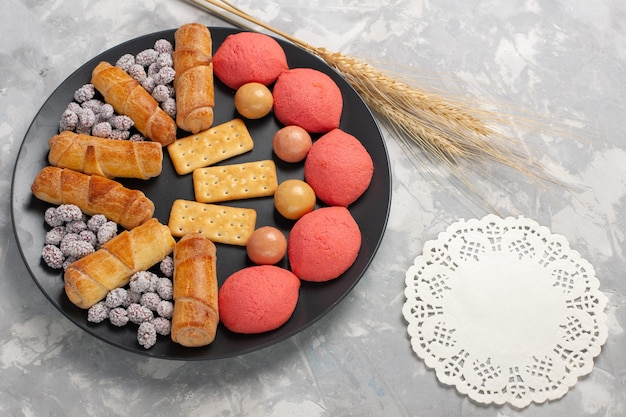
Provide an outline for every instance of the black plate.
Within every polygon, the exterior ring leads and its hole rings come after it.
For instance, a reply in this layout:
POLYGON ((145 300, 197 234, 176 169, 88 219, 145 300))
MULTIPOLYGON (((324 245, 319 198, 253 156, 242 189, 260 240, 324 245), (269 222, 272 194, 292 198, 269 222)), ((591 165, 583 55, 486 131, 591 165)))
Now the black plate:
MULTIPOLYGON (((51 206, 31 196, 30 187, 36 175, 47 164, 47 140, 57 132, 60 115, 71 100, 76 89, 89 82, 92 70, 102 59, 114 64, 124 53, 136 53, 153 46, 157 39, 165 38, 174 43, 174 30, 166 30, 137 38, 114 47, 94 58, 78 69, 57 88, 42 106, 28 130, 21 147, 14 170, 12 189, 12 211, 14 231, 24 261, 36 283, 48 299, 74 323, 89 333, 115 346, 137 353, 153 357, 186 360, 200 360, 230 357, 253 351, 283 340, 299 332, 325 315, 346 296, 359 280, 371 261, 380 243, 386 226, 391 200, 391 183, 388 156, 382 136, 371 113, 358 95, 345 80, 320 59, 289 43, 278 39, 286 53, 290 67, 308 67, 322 71, 334 79, 343 93, 344 107, 340 128, 360 139, 373 158, 375 170, 369 190, 349 208, 361 229, 363 238, 360 254, 352 267, 339 278, 326 283, 316 284, 303 282, 297 307, 291 319, 278 330, 258 335, 235 335, 220 325, 215 342, 208 347, 198 348, 186 348, 174 343, 167 337, 160 336, 155 346, 147 350, 137 344, 135 324, 117 328, 108 323, 92 324, 86 320, 86 311, 76 307, 64 296, 62 272, 49 269, 41 260, 41 250, 47 228, 43 219, 44 210, 51 206)), ((194 200, 191 175, 180 176, 175 173, 168 155, 164 151, 163 172, 159 177, 147 181, 135 180, 118 180, 128 187, 140 189, 156 204, 155 215, 163 224, 167 224, 172 202, 178 198, 194 200)), ((253 151, 224 163, 235 163, 273 158, 277 164, 279 182, 292 178, 303 178, 303 164, 283 164, 273 156, 271 141, 274 134, 281 126, 271 115, 257 121, 245 121, 256 144, 253 151)), ((235 206, 255 208, 258 212, 257 227, 274 224, 287 234, 293 223, 276 214, 271 197, 227 203, 235 206)), ((218 279, 221 283, 233 272, 249 265, 244 248, 218 244, 218 279)), ((233 101, 234 92, 216 80, 215 125, 237 117, 233 101)), ((231 28, 211 28, 214 51, 228 35, 239 31, 231 28)), ((288 267, 286 259, 279 266, 288 267)), ((179 131, 178 137, 189 135, 179 131)))

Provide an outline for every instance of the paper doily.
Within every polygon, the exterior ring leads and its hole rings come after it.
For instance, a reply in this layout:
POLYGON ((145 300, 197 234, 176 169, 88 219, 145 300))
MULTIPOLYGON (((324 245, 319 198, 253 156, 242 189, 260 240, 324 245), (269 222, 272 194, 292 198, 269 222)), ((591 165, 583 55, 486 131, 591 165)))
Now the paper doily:
POLYGON ((403 308, 413 349, 429 368, 434 369, 440 382, 456 387, 459 392, 480 403, 510 404, 518 408, 560 398, 577 382, 578 378, 591 372, 594 358, 598 355, 607 337, 605 308, 608 298, 601 292, 592 266, 575 251, 571 250, 566 239, 524 217, 503 219, 492 214, 479 220, 460 221, 452 225, 435 240, 425 243, 423 255, 418 256, 406 274, 406 301, 403 308))

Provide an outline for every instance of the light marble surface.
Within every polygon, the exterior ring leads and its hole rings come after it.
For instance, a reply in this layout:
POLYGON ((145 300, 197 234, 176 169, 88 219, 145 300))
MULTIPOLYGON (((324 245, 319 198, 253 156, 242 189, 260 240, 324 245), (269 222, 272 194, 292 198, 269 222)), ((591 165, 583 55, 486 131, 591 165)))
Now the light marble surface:
MULTIPOLYGON (((569 239, 571 246, 592 263, 608 300, 608 338, 591 374, 579 381, 562 400, 521 409, 477 405, 450 387, 443 386, 412 352, 402 316, 404 274, 425 243, 459 218, 481 217, 489 211, 443 189, 385 132, 393 170, 393 197, 388 229, 370 268, 351 294, 328 315, 295 337, 264 350, 231 359, 206 362, 186 362, 149 359, 114 348, 78 329, 50 304, 30 278, 19 254, 12 229, 9 198, 2 200, 0 214, 0 416, 82 415, 226 416, 235 415, 276 416, 618 416, 626 415, 626 167, 626 26, 626 3, 615 0, 548 1, 534 0, 496 1, 288 0, 236 1, 236 5, 311 44, 392 64, 399 72, 416 72, 450 93, 527 111, 533 119, 546 117, 569 127, 570 131, 513 129, 513 134, 527 142, 534 156, 544 157, 572 188, 541 187, 508 170, 496 170, 502 188, 482 179, 475 182, 481 194, 504 215, 527 215, 569 239)), ((0 194, 9 195, 13 168, 24 133, 47 96, 77 67, 100 52, 136 36, 194 21, 213 26, 229 25, 178 0, 105 1, 71 0, 4 0, 0 22, 0 194)))

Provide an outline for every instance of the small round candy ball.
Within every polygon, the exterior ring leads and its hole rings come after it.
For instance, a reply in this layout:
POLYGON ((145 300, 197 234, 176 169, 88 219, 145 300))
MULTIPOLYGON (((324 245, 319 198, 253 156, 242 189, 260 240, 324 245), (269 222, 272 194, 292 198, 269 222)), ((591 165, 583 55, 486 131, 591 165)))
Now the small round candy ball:
POLYGON ((251 261, 258 265, 272 265, 277 263, 284 258, 287 248, 287 241, 283 233, 277 228, 270 226, 264 226, 255 230, 249 237, 247 241, 246 248, 247 254, 251 261))
POLYGON ((290 179, 281 183, 276 190, 274 196, 274 203, 275 207, 280 214, 286 218, 292 220, 297 220, 305 214, 314 210, 316 199, 315 191, 304 181, 296 179, 290 179))
POLYGON ((277 157, 286 162, 294 163, 304 160, 312 145, 312 140, 310 134, 304 129, 295 125, 290 125, 282 128, 275 133, 272 143, 273 150, 277 157))
POLYGON ((244 117, 250 119, 258 119, 268 115, 273 106, 273 99, 271 91, 263 84, 255 82, 243 84, 236 92, 234 99, 237 111, 244 117))

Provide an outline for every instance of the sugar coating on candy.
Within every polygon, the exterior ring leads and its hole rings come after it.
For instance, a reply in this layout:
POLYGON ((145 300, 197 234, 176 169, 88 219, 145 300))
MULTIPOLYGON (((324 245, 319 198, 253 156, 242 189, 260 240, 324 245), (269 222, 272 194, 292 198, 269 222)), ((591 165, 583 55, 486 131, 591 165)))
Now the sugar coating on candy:
POLYGON ((79 236, 74 234, 68 234, 62 241, 60 245, 60 249, 64 256, 69 257, 73 257, 79 259, 95 251, 94 247, 88 242, 80 240, 67 239, 67 236, 79 236))
POLYGON ((123 307, 127 308, 129 306, 132 304, 137 303, 137 305, 140 301, 141 295, 143 293, 130 289, 130 287, 127 291, 127 296, 125 300, 124 299, 123 307))
POLYGON ((159 70, 159 71, 154 77, 156 84, 166 84, 170 83, 174 80, 175 76, 175 70, 171 67, 164 67, 159 70))
POLYGON ((63 264, 63 270, 66 270, 69 265, 70 265, 77 260, 78 260, 78 258, 70 256, 67 256, 64 261, 63 264))
POLYGON ((169 98, 170 98, 170 91, 168 87, 165 85, 161 84, 156 86, 155 86, 153 90, 152 91, 152 95, 155 100, 160 103, 163 102, 169 98))
POLYGON ((122 327, 126 325, 129 321, 128 315, 126 309, 121 307, 117 307, 110 310, 108 318, 109 318, 110 323, 118 327, 122 327))
POLYGON ((105 304, 104 302, 100 301, 89 308, 87 316, 87 321, 95 323, 99 323, 103 321, 108 317, 110 310, 105 304))
POLYGON ((150 277, 150 281, 151 281, 149 289, 145 292, 156 292, 156 289, 160 279, 160 277, 153 273, 151 273, 150 277))
POLYGON ((169 319, 172 317, 173 313, 174 306, 172 302, 167 300, 161 300, 158 304, 156 310, 157 314, 161 317, 169 319))
POLYGON ((105 103, 97 99, 91 99, 86 101, 81 104, 81 108, 91 110, 94 114, 95 115, 100 113, 104 104, 105 103))
POLYGON ((122 327, 130 323, 138 324, 137 334, 139 343, 147 349, 153 346, 157 340, 157 335, 168 336, 171 331, 171 319, 175 305, 171 302, 172 284, 171 278, 160 277, 150 271, 140 271, 132 275, 128 288, 122 287, 114 289, 108 292, 104 300, 92 307, 91 318, 100 322, 107 318, 111 324, 117 327, 122 327), (169 297, 166 301, 162 296, 169 297), (161 294, 156 290, 161 289, 161 294), (139 292, 134 288, 139 288, 139 292))
POLYGON ((124 54, 117 60, 115 66, 119 67, 120 68, 126 72, 128 72, 131 66, 135 64, 135 56, 132 54, 124 54))
POLYGON ((76 132, 79 133, 85 133, 85 134, 89 133, 91 128, 95 124, 96 116, 92 109, 87 108, 83 108, 77 113, 78 117, 78 123, 76 127, 76 132))
POLYGON ((173 59, 171 53, 160 53, 157 58, 155 62, 155 63, 158 68, 169 67, 173 67, 173 59))
POLYGON ((50 244, 48 244, 43 247, 42 252, 42 258, 45 263, 51 268, 56 269, 61 269, 63 266, 64 256, 61 250, 57 246, 50 244))
POLYGON ((50 207, 45 210, 44 215, 44 221, 51 227, 62 226, 64 223, 63 219, 59 216, 58 212, 56 207, 50 207))
POLYGON ((71 103, 70 101, 66 107, 66 110, 68 110, 72 112, 77 114, 82 108, 80 104, 76 102, 72 101, 71 103))
POLYGON ((110 308, 115 308, 123 305, 126 300, 128 296, 126 288, 117 288, 110 291, 107 295, 105 299, 105 304, 110 308))
POLYGON ((86 230, 87 230, 87 225, 85 224, 87 223, 82 220, 79 220, 75 221, 71 221, 66 223, 65 228, 67 233, 81 234, 79 233, 86 230))
POLYGON ((105 121, 104 122, 100 122, 95 124, 92 129, 92 135, 97 137, 106 138, 111 134, 112 128, 110 123, 105 121))
POLYGON ((108 221, 106 217, 102 214, 96 214, 87 220, 87 228, 93 232, 97 232, 98 229, 108 221))
POLYGON ((154 326, 156 331, 158 335, 166 336, 170 334, 171 330, 171 322, 167 318, 161 317, 157 317, 151 322, 154 326))
POLYGON ((115 140, 125 140, 129 138, 130 134, 130 132, 126 130, 113 129, 109 134, 109 138, 115 140))
POLYGON ((170 97, 163 102, 161 103, 161 107, 164 111, 164 112, 170 116, 170 117, 175 118, 176 114, 176 100, 170 97))
POLYGON ((136 64, 142 65, 142 66, 146 67, 155 62, 159 56, 159 52, 151 48, 149 48, 140 52, 136 55, 135 60, 136 64))
POLYGON ((56 213, 60 218, 63 222, 67 222, 78 221, 83 219, 83 214, 79 207, 75 205, 71 204, 61 204, 56 209, 56 213))
MULTIPOLYGON (((66 204, 46 209, 44 216, 45 222, 52 228, 46 232, 44 244, 52 246, 42 250, 42 257, 45 263, 51 265, 56 269, 65 268, 73 262, 97 250, 100 245, 95 234, 90 228, 100 227, 101 222, 108 222, 103 215, 96 215, 90 218, 83 213, 78 206, 71 204, 66 204)), ((116 224, 112 222, 116 229, 116 224)))
POLYGON ((97 115, 97 118, 98 122, 107 121, 112 117, 114 116, 114 110, 112 106, 108 103, 103 103, 100 109, 100 111, 97 115))
POLYGON ((156 342, 157 338, 157 334, 156 329, 153 323, 149 322, 144 322, 140 324, 137 333, 137 339, 140 345, 146 349, 152 348, 156 342))
POLYGON ((122 130, 127 130, 131 128, 134 124, 133 120, 128 116, 124 115, 117 115, 112 117, 109 121, 110 125, 111 123, 112 128, 122 130))
POLYGON ((132 275, 130 279, 129 286, 131 290, 136 291, 142 293, 154 291, 157 279, 159 278, 155 274, 149 271, 138 271, 132 275))
POLYGON ((158 72, 157 74, 153 75, 152 76, 148 75, 142 79, 140 81, 141 86, 150 94, 158 83, 156 81, 156 77, 158 76, 158 72))
POLYGON ((93 98, 95 94, 95 88, 93 84, 85 84, 75 91, 74 96, 74 100, 79 103, 82 103, 93 98))
POLYGON ((144 306, 152 311, 156 311, 158 306, 161 301, 160 297, 157 293, 153 292, 146 292, 141 295, 140 301, 140 305, 144 306))
POLYGON ((59 125, 59 132, 68 131, 74 131, 78 124, 78 115, 72 110, 67 109, 62 113, 59 125))
POLYGON ((165 39, 157 39, 159 40, 155 41, 154 48, 157 52, 162 53, 166 53, 170 54, 172 53, 174 48, 173 47, 172 43, 165 39))
POLYGON ((45 244, 52 245, 59 245, 65 235, 65 227, 61 226, 58 226, 54 227, 46 233, 45 240, 45 244))
POLYGON ((79 233, 79 235, 80 239, 91 244, 94 248, 98 246, 99 244, 97 238, 97 236, 90 230, 84 230, 79 233))
POLYGON ((160 68, 156 62, 149 65, 146 71, 148 77, 154 77, 155 74, 157 74, 161 67, 160 68))
POLYGON ((145 140, 145 139, 142 135, 138 134, 134 134, 130 136, 128 140, 132 141, 133 142, 140 142, 145 140))
POLYGON ((168 255, 160 262, 160 263, 159 267, 161 272, 167 277, 170 278, 173 276, 174 266, 174 264, 172 256, 168 255))
POLYGON ((139 81, 147 76, 145 68, 142 65, 138 64, 134 64, 129 68, 128 73, 131 77, 139 81))
POLYGON ((78 234, 74 233, 68 233, 66 229, 66 232, 63 237, 59 245, 63 251, 63 244, 66 244, 73 241, 77 241, 80 240, 80 236, 78 234))
POLYGON ((131 303, 127 308, 127 313, 130 321, 136 324, 139 324, 150 321, 155 317, 152 311, 146 307, 136 303, 131 303))
POLYGON ((159 278, 155 289, 157 293, 163 300, 171 300, 173 297, 173 284, 170 278, 162 277, 164 278, 159 278))
POLYGON ((117 235, 117 223, 110 221, 108 221, 100 227, 97 232, 98 243, 102 245, 110 240, 117 235))

